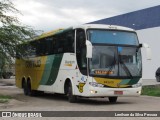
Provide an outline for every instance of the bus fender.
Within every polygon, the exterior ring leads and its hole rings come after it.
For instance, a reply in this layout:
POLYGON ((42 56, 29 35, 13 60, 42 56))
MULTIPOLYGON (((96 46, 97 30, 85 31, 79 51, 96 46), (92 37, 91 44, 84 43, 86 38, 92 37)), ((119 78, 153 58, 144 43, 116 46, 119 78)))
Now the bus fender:
MULTIPOLYGON (((72 91, 74 96, 75 95, 75 86, 74 85, 73 79, 71 77, 67 77, 64 82, 64 85, 63 86, 65 86, 66 83, 68 79, 71 83, 72 84, 72 91)), ((64 90, 65 91, 65 90, 64 90)), ((65 92, 64 93, 65 93, 65 92)))

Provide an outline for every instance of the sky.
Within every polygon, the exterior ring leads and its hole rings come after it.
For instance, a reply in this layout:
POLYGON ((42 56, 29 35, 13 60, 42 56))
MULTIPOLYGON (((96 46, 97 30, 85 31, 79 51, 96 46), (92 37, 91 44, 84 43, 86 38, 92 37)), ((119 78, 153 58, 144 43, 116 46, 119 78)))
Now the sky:
POLYGON ((122 14, 142 9, 154 6, 160 5, 160 0, 11 0, 14 4, 17 9, 22 13, 22 15, 18 14, 17 16, 22 23, 26 25, 32 26, 33 28, 37 30, 41 30, 45 32, 60 28, 65 28, 90 22, 122 14))

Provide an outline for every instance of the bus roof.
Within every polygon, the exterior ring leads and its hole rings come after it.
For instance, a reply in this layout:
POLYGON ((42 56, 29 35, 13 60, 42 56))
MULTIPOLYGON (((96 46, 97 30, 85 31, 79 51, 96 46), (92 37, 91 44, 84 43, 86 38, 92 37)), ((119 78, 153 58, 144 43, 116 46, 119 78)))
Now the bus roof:
POLYGON ((116 30, 120 30, 131 31, 135 31, 133 29, 121 26, 113 25, 98 24, 83 24, 85 25, 80 25, 75 27, 65 28, 67 29, 62 29, 62 28, 54 30, 49 32, 43 33, 39 36, 34 39, 34 40, 38 40, 46 37, 53 36, 53 35, 61 33, 69 30, 74 29, 80 28, 85 29, 85 30, 90 28, 97 29, 103 29, 116 30))
POLYGON ((43 33, 39 36, 34 39, 36 40, 47 37, 51 36, 63 30, 62 28, 60 29, 53 30, 45 33, 43 33))
POLYGON ((44 33, 43 33, 39 36, 34 39, 34 40, 38 40, 43 38, 52 36, 56 34, 62 33, 67 31, 73 29, 73 27, 71 27, 64 29, 62 28, 54 30, 44 33))
POLYGON ((136 31, 133 29, 121 26, 113 25, 99 24, 85 24, 83 25, 77 26, 72 29, 74 29, 78 28, 87 29, 91 28, 96 29, 105 29, 114 30, 118 30, 131 31, 136 31))

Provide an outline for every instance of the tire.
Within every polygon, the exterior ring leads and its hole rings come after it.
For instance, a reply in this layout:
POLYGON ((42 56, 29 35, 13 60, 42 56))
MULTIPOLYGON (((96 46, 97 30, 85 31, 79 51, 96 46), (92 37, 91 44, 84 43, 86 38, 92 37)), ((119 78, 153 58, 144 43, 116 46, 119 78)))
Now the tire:
POLYGON ((24 80, 22 84, 24 95, 28 95, 28 91, 27 84, 24 80))
POLYGON ((42 91, 32 90, 31 88, 31 84, 30 79, 27 83, 27 90, 28 94, 26 95, 33 96, 43 95, 45 93, 42 91))
POLYGON ((27 85, 28 95, 31 96, 36 96, 38 93, 38 91, 34 90, 31 89, 31 84, 30 80, 27 81, 27 85))
POLYGON ((110 103, 116 103, 117 102, 117 98, 119 97, 108 97, 110 103))
POLYGON ((75 103, 77 101, 77 97, 74 95, 73 94, 72 85, 73 84, 69 83, 68 90, 68 99, 70 103, 75 103))
POLYGON ((28 95, 31 96, 32 96, 33 93, 32 93, 30 80, 28 80, 27 83, 28 95))
POLYGON ((156 81, 159 82, 160 82, 160 76, 156 76, 156 81))

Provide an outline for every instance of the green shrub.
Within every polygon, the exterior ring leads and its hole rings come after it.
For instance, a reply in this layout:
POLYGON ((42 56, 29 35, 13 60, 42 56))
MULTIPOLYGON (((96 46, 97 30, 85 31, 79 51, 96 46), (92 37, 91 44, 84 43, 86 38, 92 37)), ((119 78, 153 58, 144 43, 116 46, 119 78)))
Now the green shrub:
POLYGON ((13 98, 12 97, 7 95, 0 95, 0 103, 5 103, 9 101, 9 99, 13 98))
POLYGON ((143 86, 142 89, 142 95, 154 96, 159 97, 160 97, 160 86, 158 85, 153 85, 151 86, 143 86))

